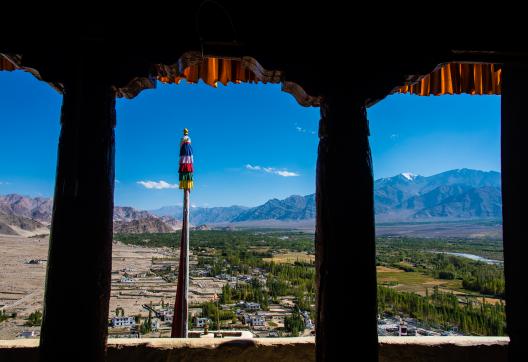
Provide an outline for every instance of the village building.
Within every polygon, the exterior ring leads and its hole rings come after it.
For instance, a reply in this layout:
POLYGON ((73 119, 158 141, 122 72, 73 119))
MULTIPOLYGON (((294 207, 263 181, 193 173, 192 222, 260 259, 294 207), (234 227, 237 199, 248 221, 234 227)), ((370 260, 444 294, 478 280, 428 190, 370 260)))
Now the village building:
POLYGON ((151 330, 154 331, 158 331, 160 326, 160 320, 156 318, 151 318, 151 330))
POLYGON ((120 280, 120 283, 133 283, 134 281, 135 280, 131 278, 126 276, 122 276, 120 280))
POLYGON ((266 322, 266 319, 264 315, 257 313, 255 314, 245 314, 243 315, 243 319, 245 324, 253 326, 253 327, 258 326, 264 326, 266 322))
POLYGON ((170 309, 166 309, 158 311, 157 314, 159 318, 163 321, 172 321, 174 315, 174 311, 171 307, 170 309))
POLYGON ((114 327, 132 327, 136 325, 136 322, 134 317, 117 316, 113 316, 111 320, 111 326, 114 327))
POLYGON ((34 330, 30 330, 32 331, 24 331, 20 332, 17 336, 17 338, 34 338, 38 336, 37 332, 34 330))
POLYGON ((195 320, 195 327, 198 328, 202 328, 211 321, 210 318, 204 317, 196 317, 195 320))
POLYGON ((247 311, 256 311, 261 309, 261 307, 259 303, 253 302, 240 302, 239 305, 247 311))
POLYGON ((264 326, 266 322, 265 317, 262 315, 257 314, 255 315, 251 315, 250 318, 249 324, 251 324, 253 326, 264 326))

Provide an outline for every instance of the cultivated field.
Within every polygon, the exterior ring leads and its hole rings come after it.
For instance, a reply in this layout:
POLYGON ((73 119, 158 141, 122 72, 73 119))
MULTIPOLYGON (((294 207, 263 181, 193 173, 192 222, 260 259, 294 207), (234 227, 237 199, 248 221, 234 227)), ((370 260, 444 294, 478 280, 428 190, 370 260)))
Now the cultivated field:
POLYGON ((413 292, 423 296, 427 295, 425 290, 429 289, 429 293, 432 293, 432 289, 437 285, 441 291, 451 291, 455 292, 461 289, 462 285, 460 280, 444 280, 436 279, 419 272, 405 272, 399 269, 386 267, 377 267, 377 276, 378 284, 387 284, 400 291, 409 292, 413 292))
POLYGON ((297 261, 302 262, 306 262, 311 263, 315 261, 315 255, 306 253, 307 252, 302 252, 284 251, 286 252, 274 254, 272 258, 263 258, 263 261, 267 262, 282 263, 288 263, 292 264, 297 261))

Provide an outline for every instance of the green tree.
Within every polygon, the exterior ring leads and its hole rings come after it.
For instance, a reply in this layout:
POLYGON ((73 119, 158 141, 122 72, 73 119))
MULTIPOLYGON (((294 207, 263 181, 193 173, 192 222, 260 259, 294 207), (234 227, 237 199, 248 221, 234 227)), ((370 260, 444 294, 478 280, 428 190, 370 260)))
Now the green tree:
POLYGON ((0 310, 0 322, 2 322, 8 319, 8 317, 5 312, 6 311, 0 310))
POLYGON ((222 288, 222 293, 220 299, 223 304, 230 304, 233 302, 232 299, 231 286, 230 288, 229 284, 225 284, 222 288))
POLYGON ((302 316, 300 314, 298 310, 294 310, 291 316, 286 317, 284 321, 285 329, 294 337, 298 336, 300 332, 304 330, 304 320, 302 316))
POLYGON ((151 320, 150 318, 145 318, 147 319, 144 319, 140 326, 139 330, 141 334, 146 334, 151 332, 152 331, 151 320))
POLYGON ((42 322, 42 312, 39 310, 36 311, 30 314, 25 324, 27 326, 40 326, 42 322))

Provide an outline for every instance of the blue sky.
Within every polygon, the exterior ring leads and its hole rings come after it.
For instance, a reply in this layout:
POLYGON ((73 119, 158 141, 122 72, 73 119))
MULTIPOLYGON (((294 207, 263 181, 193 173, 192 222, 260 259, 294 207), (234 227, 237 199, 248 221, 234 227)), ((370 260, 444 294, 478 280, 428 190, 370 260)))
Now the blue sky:
MULTIPOLYGON (((300 107, 291 95, 281 92, 279 85, 231 85, 215 89, 203 84, 159 85, 157 89, 144 91, 133 100, 118 99, 117 105, 116 150, 116 204, 148 209, 181 203, 181 191, 171 188, 177 181, 178 144, 183 127, 189 128, 195 155, 195 173, 196 187, 191 196, 192 203, 198 206, 258 205, 272 198, 283 198, 293 194, 314 193, 319 109, 300 107)), ((395 94, 367 110, 370 123, 375 178, 386 177, 407 171, 426 176, 451 169, 463 167, 498 171, 500 167, 500 98, 496 96, 465 96, 421 97, 395 94)), ((52 196, 54 182, 61 99, 61 94, 24 72, 0 72, 0 194, 15 192, 27 195, 52 196)))

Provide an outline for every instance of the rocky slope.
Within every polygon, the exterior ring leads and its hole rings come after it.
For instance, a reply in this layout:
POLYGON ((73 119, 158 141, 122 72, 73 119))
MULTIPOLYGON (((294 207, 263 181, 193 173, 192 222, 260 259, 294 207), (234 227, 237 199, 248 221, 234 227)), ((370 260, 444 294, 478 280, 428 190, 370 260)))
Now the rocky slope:
POLYGON ((148 217, 129 221, 114 221, 114 233, 131 233, 135 234, 140 233, 167 233, 175 231, 164 222, 160 219, 156 217, 148 217))

